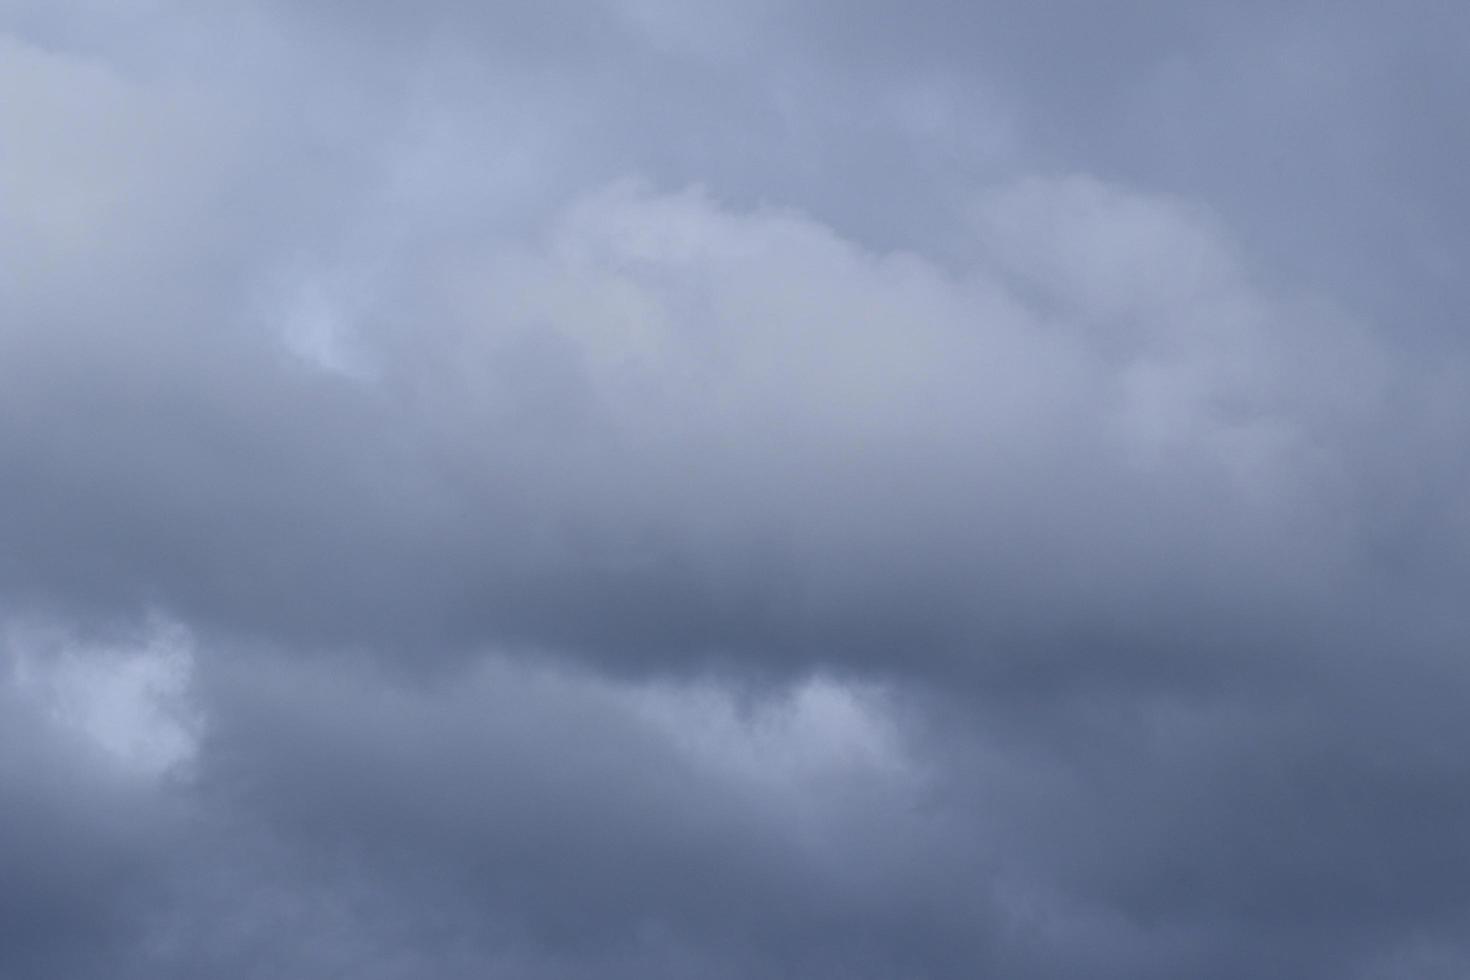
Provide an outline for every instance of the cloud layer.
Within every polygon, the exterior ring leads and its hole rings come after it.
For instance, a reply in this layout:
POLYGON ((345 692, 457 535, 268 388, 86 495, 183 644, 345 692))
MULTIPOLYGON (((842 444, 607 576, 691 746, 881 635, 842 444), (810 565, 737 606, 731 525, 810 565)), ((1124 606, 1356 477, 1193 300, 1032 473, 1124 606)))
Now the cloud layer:
POLYGON ((0 211, 0 973, 7 977, 546 977, 1450 977, 1465 971, 1470 844, 1464 741, 1464 399, 1456 321, 1465 191, 1442 163, 1468 22, 1437 8, 1406 19, 1349 3, 1331 20, 1309 5, 1054 5, 656 3, 481 5, 437 0, 409 15, 393 4, 3 4, 1 12, 0 211))

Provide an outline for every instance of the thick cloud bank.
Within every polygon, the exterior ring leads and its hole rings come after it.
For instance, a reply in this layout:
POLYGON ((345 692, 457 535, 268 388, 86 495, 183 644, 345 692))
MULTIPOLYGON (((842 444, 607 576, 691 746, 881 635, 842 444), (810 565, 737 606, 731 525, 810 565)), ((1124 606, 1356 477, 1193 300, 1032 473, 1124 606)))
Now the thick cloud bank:
POLYGON ((1425 3, 1413 19, 1347 3, 1331 19, 1311 5, 1116 4, 797 3, 312 4, 35 3, 0 3, 0 976, 293 978, 916 977, 1454 977, 1470 965, 1470 771, 1459 749, 1466 739, 1466 351, 1457 334, 1466 186, 1443 169, 1470 20, 1425 3))

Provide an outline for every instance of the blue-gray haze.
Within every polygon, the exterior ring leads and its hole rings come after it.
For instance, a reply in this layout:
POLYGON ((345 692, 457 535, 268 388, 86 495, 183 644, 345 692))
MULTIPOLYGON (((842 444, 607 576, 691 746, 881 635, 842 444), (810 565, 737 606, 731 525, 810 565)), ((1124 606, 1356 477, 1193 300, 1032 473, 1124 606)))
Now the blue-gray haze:
POLYGON ((1470 6, 1449 1, 897 0, 0 0, 0 979, 515 980, 850 978, 1429 980, 1470 976, 1470 124, 1470 6))

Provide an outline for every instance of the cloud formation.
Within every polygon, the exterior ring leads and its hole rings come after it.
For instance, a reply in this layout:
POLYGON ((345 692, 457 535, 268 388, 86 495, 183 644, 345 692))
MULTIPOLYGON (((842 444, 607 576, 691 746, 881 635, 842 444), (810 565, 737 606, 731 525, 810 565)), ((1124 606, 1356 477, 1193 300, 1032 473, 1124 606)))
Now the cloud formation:
POLYGON ((1465 194, 1433 149, 1462 69, 1445 44, 1470 24, 1438 9, 1411 20, 1350 3, 1331 21, 1309 5, 1054 5, 667 3, 346 5, 39 4, 0 6, 0 209, 0 973, 7 977, 1031 977, 1450 977, 1465 971, 1470 869, 1464 740, 1464 400, 1454 319, 1465 194))

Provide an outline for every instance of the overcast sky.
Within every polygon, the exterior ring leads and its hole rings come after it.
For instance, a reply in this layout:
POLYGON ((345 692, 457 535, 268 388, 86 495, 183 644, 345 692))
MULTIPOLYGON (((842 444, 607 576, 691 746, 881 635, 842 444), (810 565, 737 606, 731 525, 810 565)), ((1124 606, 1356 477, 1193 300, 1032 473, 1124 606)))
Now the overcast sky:
POLYGON ((1470 977, 1470 275, 1470 6, 1452 1, 959 0, 0 0, 0 976, 7 980, 850 980, 1432 980, 1470 977))

